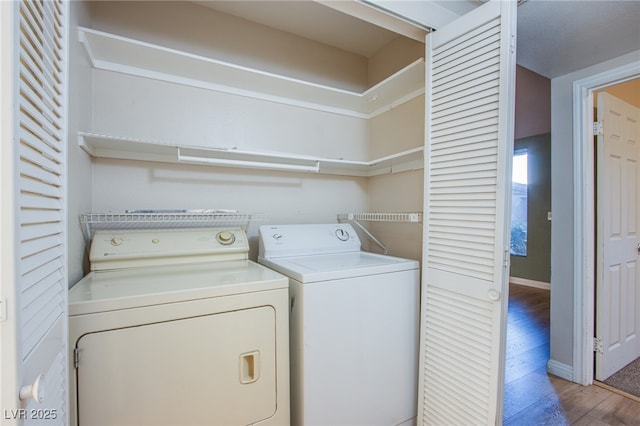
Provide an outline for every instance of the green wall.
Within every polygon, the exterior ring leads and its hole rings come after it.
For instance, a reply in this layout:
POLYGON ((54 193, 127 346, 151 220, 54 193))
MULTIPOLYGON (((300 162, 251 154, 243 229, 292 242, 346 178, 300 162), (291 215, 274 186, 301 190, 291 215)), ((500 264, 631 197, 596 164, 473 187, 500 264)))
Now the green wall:
POLYGON ((551 261, 550 255, 551 251, 551 223, 548 219, 548 214, 551 210, 551 135, 548 133, 515 140, 514 151, 526 148, 528 153, 528 203, 527 214, 528 218, 527 233, 527 257, 511 256, 511 267, 510 276, 548 283, 550 283, 551 261))

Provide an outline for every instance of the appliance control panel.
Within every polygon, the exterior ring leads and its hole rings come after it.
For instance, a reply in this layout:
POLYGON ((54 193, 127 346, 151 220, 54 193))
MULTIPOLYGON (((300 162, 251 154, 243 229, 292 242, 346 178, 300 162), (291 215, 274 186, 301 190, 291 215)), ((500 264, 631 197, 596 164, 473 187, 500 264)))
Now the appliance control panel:
POLYGON ((92 239, 89 257, 92 270, 125 268, 126 267, 168 264, 175 264, 248 258, 249 245, 247 235, 241 227, 230 227, 228 228, 191 228, 169 229, 117 230, 104 230, 96 231, 92 239))
POLYGON ((350 224, 303 224, 301 225, 264 225, 259 228, 260 239, 259 256, 265 258, 289 257, 316 254, 327 254, 360 251, 361 245, 358 235, 350 224))

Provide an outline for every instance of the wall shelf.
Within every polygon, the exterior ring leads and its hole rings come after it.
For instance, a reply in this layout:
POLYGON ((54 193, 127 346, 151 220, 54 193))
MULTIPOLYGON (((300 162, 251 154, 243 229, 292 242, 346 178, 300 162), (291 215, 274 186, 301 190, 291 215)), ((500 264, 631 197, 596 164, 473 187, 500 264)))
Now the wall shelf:
POLYGON ((261 99, 316 109, 363 118, 370 118, 424 93, 425 81, 425 60, 420 58, 376 85, 361 93, 353 92, 271 73, 234 64, 88 28, 79 28, 79 38, 84 46, 94 68, 128 74, 261 99))
POLYGON ((410 213, 342 213, 337 216, 338 220, 345 221, 364 221, 387 222, 401 222, 422 223, 422 213, 418 212, 412 212, 410 213))
POLYGON ((419 147, 388 156, 368 161, 356 161, 283 153, 240 150, 232 148, 210 148, 172 145, 138 139, 104 135, 86 132, 79 132, 79 146, 94 158, 108 158, 175 163, 197 164, 228 167, 253 168, 271 170, 291 171, 353 176, 369 177, 384 174, 423 169, 423 148, 419 147))
POLYGON ((417 212, 405 213, 365 213, 342 213, 337 215, 337 221, 348 221, 352 222, 360 229, 374 242, 383 250, 383 254, 388 255, 388 250, 385 245, 381 242, 366 228, 360 223, 361 221, 376 222, 416 223, 422 223, 422 213, 417 212))
POLYGON ((195 210, 161 210, 135 211, 123 213, 87 213, 79 215, 85 241, 89 242, 96 230, 148 229, 209 227, 224 226, 239 226, 246 230, 249 224, 254 221, 264 220, 264 215, 260 213, 243 213, 231 210, 209 209, 199 209, 195 210))

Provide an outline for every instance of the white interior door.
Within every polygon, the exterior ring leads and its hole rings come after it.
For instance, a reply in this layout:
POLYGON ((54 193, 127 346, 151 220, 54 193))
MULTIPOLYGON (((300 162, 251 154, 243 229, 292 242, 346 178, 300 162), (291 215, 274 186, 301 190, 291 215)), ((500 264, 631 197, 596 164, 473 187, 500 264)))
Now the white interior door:
POLYGON ((2 92, 1 101, 2 132, 1 191, 3 205, 0 226, 1 233, 0 328, 0 354, 2 423, 49 424, 67 424, 66 290, 64 196, 65 181, 66 25, 67 5, 61 0, 0 2, 0 12, 2 92))
POLYGON ((638 235, 638 196, 640 173, 638 165, 640 145, 640 109, 629 104, 607 93, 599 93, 597 104, 598 121, 602 123, 603 131, 597 136, 597 173, 598 179, 597 202, 597 241, 596 326, 596 337, 600 343, 595 353, 595 375, 597 380, 604 380, 633 360, 640 356, 640 288, 639 284, 640 264, 640 239, 638 235))
POLYGON ((497 424, 501 422, 504 379, 504 345, 506 322, 510 221, 511 163, 513 147, 516 11, 516 1, 491 1, 427 37, 427 56, 424 236, 422 294, 419 424, 497 424))

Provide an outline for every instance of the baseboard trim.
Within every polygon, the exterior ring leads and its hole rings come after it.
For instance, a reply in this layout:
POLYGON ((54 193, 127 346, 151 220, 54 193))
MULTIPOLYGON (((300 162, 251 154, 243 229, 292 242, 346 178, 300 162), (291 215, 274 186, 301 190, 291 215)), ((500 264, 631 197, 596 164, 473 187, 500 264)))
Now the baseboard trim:
POLYGON ((567 365, 554 360, 549 360, 547 364, 547 372, 554 375, 559 377, 568 381, 573 381, 573 370, 572 366, 567 365))
POLYGON ((521 285, 538 288, 548 290, 550 290, 551 285, 549 283, 538 281, 523 278, 515 277, 510 277, 509 282, 513 284, 521 285))

